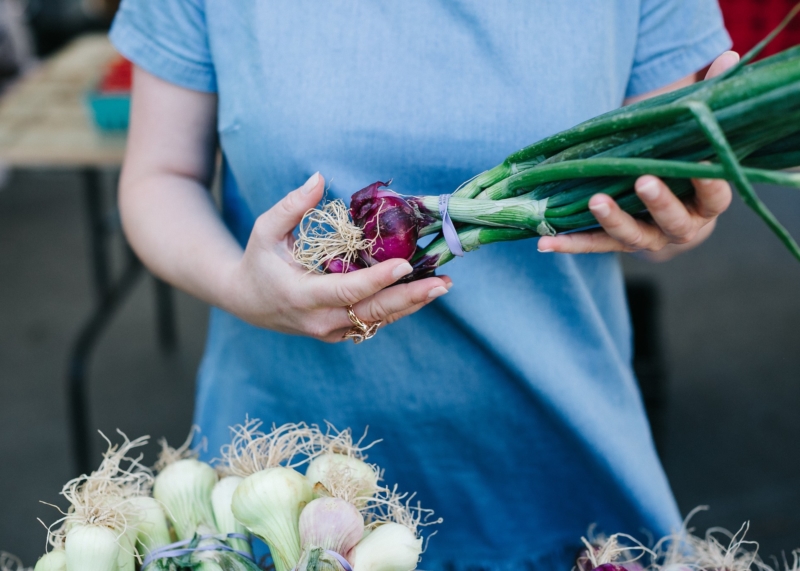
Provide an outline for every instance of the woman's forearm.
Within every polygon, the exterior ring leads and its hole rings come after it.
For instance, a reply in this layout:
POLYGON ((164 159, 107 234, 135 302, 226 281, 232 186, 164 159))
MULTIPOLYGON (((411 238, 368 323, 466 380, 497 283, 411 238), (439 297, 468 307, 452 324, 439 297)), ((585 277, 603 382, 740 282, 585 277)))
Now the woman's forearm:
POLYGON ((223 223, 208 192, 198 181, 175 174, 158 173, 130 182, 123 181, 120 191, 120 206, 124 230, 129 242, 139 257, 154 274, 177 287, 211 304, 226 308, 228 279, 242 255, 242 250, 223 223))
POLYGON ((242 255, 242 251, 220 219, 207 189, 213 175, 216 146, 216 95, 186 90, 168 83, 136 67, 134 74, 133 100, 127 150, 120 183, 120 207, 125 234, 134 251, 151 271, 166 281, 214 305, 227 307, 226 279, 242 255))

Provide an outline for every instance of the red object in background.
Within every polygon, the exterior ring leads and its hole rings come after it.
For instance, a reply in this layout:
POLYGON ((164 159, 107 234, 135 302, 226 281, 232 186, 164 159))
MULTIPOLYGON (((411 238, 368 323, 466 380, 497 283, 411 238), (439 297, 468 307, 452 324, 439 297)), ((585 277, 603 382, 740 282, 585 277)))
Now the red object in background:
POLYGON ((131 62, 120 56, 112 61, 107 67, 99 86, 98 90, 102 93, 113 93, 130 92, 132 85, 132 66, 131 62))
MULTIPOLYGON (((743 55, 752 48, 775 28, 796 4, 798 0, 719 0, 726 26, 733 40, 733 49, 743 55)), ((793 19, 774 41, 770 43, 759 57, 764 57, 778 52, 800 43, 800 16, 793 19)))

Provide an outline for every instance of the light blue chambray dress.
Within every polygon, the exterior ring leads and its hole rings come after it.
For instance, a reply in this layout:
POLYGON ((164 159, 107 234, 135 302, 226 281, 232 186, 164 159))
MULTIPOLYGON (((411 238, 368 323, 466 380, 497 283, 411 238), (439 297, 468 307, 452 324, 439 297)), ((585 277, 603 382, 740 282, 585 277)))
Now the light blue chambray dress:
MULTIPOLYGON (((654 448, 631 366, 631 330, 616 256, 537 254, 535 240, 488 246, 446 266, 455 283, 451 293, 414 315, 383 330, 369 343, 332 345, 255 328, 220 310, 212 310, 207 346, 198 378, 196 420, 210 441, 210 457, 228 437, 228 427, 250 415, 272 423, 329 421, 384 440, 369 457, 386 468, 386 479, 410 491, 445 519, 422 562, 430 570, 569 569, 580 538, 594 521, 606 532, 666 534, 680 519, 654 448)), ((394 178, 393 188, 402 193, 444 194, 529 143, 620 105, 625 97, 659 88, 705 66, 730 45, 715 1, 708 0, 124 0, 110 36, 119 50, 144 69, 179 86, 219 94, 218 132, 225 159, 223 215, 232 232, 245 244, 255 218, 318 170, 332 183, 331 193, 342 198, 374 181, 394 178)))

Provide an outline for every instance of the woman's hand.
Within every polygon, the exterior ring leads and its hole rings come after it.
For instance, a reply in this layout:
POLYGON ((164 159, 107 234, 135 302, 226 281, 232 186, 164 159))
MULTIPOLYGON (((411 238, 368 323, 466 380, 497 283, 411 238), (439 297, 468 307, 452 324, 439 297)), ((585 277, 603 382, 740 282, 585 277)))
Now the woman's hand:
MULTIPOLYGON (((650 212, 651 220, 638 219, 623 211, 612 198, 605 194, 596 194, 590 200, 589 207, 602 229, 558 236, 541 238, 538 247, 540 252, 581 253, 597 253, 617 251, 632 252, 644 251, 654 261, 666 260, 681 252, 692 248, 704 241, 712 232, 718 216, 729 207, 732 197, 731 186, 724 180, 692 180, 696 194, 685 202, 677 198, 661 180, 653 176, 642 176, 635 183, 635 191, 650 212)), ((706 75, 706 79, 717 76, 740 60, 738 54, 729 51, 724 53, 713 62, 706 75)), ((660 92, 678 88, 693 82, 689 77, 660 92)))
POLYGON ((133 101, 126 159, 120 185, 120 206, 126 237, 141 259, 154 274, 195 296, 224 309, 257 326, 293 334, 305 335, 329 342, 339 341, 351 325, 345 306, 353 304, 356 315, 365 322, 383 321, 388 324, 412 313, 446 292, 452 283, 446 276, 389 287, 412 270, 406 260, 389 260, 373 267, 342 275, 311 274, 294 262, 291 255, 294 239, 291 233, 307 210, 315 206, 323 195, 324 180, 316 173, 300 188, 290 193, 258 219, 244 252, 223 223, 207 190, 213 171, 216 145, 216 95, 192 91, 168 83, 136 67, 134 74, 133 101))
POLYGON ((227 278, 224 308, 254 325, 286 333, 304 335, 328 342, 339 342, 351 325, 345 306, 352 305, 357 316, 365 322, 381 321, 391 323, 420 309, 437 297, 446 294, 452 283, 448 277, 434 277, 391 287, 395 282, 413 271, 407 260, 389 260, 374 266, 345 274, 322 275, 309 272, 293 261, 292 250, 295 238, 292 233, 307 210, 316 206, 322 197, 325 181, 316 173, 301 187, 293 191, 257 219, 243 256, 227 278))

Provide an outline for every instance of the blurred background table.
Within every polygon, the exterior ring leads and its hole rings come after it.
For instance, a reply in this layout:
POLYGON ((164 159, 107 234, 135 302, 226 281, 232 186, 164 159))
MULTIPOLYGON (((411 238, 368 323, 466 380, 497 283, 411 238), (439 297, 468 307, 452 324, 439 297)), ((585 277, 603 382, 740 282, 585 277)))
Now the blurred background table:
POLYGON ((104 67, 117 54, 104 34, 92 34, 78 38, 16 84, 0 100, 0 160, 11 166, 24 167, 58 166, 74 168, 120 167, 124 155, 125 145, 125 134, 107 134, 98 130, 93 124, 85 101, 87 92, 99 79, 104 67))
MULTIPOLYGON (((89 34, 76 39, 52 56, 10 88, 0 100, 0 163, 17 168, 62 168, 79 170, 83 178, 87 231, 90 247, 92 280, 95 291, 95 306, 74 340, 67 371, 67 391, 68 413, 76 466, 79 473, 89 473, 90 439, 87 387, 87 366, 93 350, 104 329, 142 271, 142 264, 125 244, 123 269, 115 274, 111 264, 110 240, 121 234, 118 213, 113 203, 107 203, 103 175, 111 172, 115 188, 125 149, 125 133, 104 133, 94 125, 87 101, 87 94, 97 84, 105 67, 117 54, 105 34, 89 34)), ((170 287, 156 279, 158 336, 161 347, 169 351, 176 343, 170 287)))

